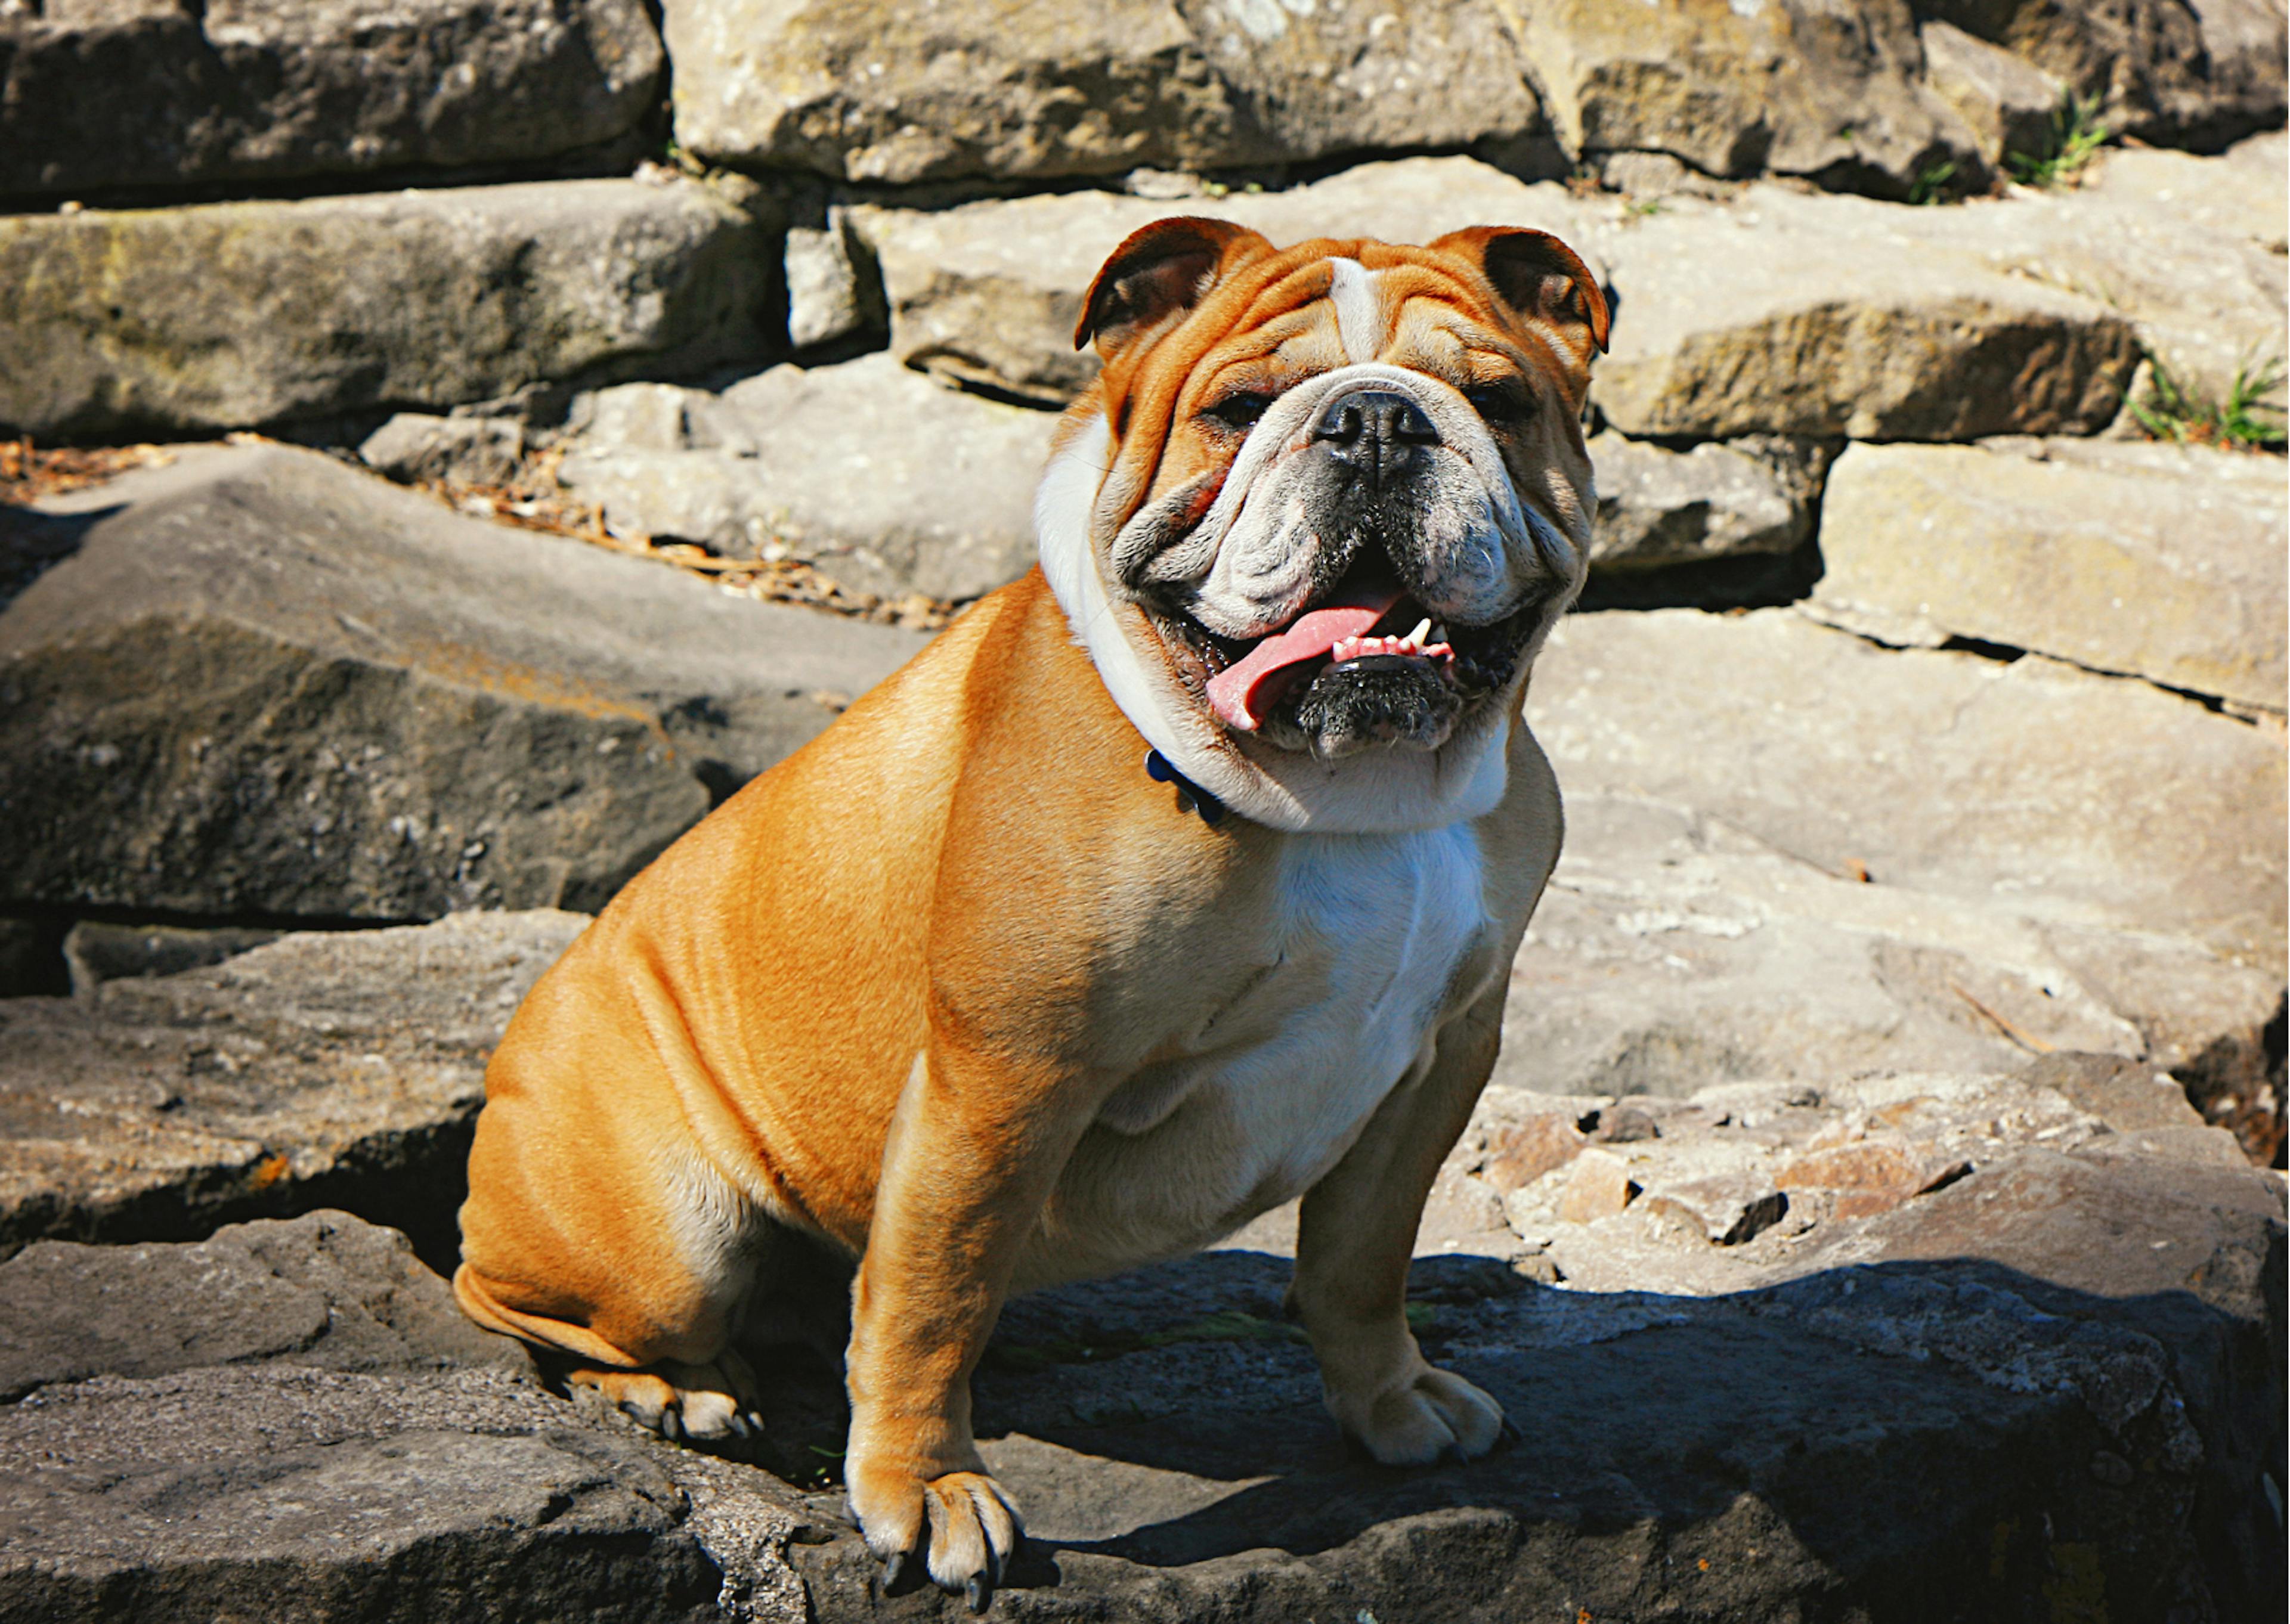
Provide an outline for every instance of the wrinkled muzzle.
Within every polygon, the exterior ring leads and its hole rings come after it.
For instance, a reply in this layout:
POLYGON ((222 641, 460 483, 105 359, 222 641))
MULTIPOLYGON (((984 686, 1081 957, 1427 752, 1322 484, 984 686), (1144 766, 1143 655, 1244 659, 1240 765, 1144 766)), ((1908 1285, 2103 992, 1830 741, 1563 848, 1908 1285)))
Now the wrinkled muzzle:
POLYGON ((1520 498, 1498 444, 1464 396, 1441 380, 1397 366, 1368 362, 1326 372, 1283 394, 1254 425, 1207 510, 1189 532, 1178 533, 1173 515, 1197 508, 1199 490, 1177 490, 1133 517, 1111 540, 1108 573, 1173 612, 1204 669, 1205 698, 1226 727, 1328 758, 1377 746, 1437 749, 1471 704, 1507 686, 1527 648, 1580 584, 1586 549, 1520 498))

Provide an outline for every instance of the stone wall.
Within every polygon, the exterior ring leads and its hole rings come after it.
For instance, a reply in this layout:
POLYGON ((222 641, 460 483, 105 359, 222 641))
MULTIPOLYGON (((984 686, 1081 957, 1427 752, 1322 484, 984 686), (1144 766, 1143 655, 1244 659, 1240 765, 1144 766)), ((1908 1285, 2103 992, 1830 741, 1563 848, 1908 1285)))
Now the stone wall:
POLYGON ((1526 1424, 1527 1444, 1471 1468, 1387 1478, 1338 1458, 1277 1301, 1293 1216, 1276 1213, 1198 1263, 1014 1307, 979 1385, 992 1465, 1027 1498, 1038 1549, 996 1607, 1040 1618, 2279 1617, 2285 978, 2286 483, 2281 455, 2223 442, 2212 407, 2278 428, 2286 295, 2285 18, 2279 0, 1799 0, 1620 7, 1593 0, 0 0, 0 1621, 164 1605, 247 1616, 685 1617, 924 1617, 928 1596, 884 1597, 819 1468, 841 1442, 832 1375, 790 1367, 765 1451, 745 1464, 649 1444, 570 1404, 439 1307, 483 1060, 524 986, 642 863, 1032 559, 1029 500, 1055 417, 1096 365, 1069 340, 1089 276, 1124 234, 1171 212, 1230 217, 1284 241, 1531 223, 1581 251, 1617 311, 1589 424, 1599 495, 1590 590, 1537 668, 1528 710, 1567 796, 1569 845, 1516 964, 1495 1085, 1434 1192, 1415 1285, 1425 1332, 1526 1424), (378 1508, 348 1547, 319 1526, 350 1504, 378 1508))

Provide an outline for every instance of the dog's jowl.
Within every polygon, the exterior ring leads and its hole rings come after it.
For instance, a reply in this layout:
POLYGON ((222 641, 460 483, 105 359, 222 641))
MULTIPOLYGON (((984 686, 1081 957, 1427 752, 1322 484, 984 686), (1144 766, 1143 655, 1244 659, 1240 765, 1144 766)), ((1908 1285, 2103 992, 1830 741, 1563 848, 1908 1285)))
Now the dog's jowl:
POLYGON ((970 1434, 969 1375, 1010 1293, 1195 1251, 1279 1203, 1303 1196, 1292 1305, 1313 1342, 1334 1420, 1386 1463, 1485 1452, 1505 1425, 1493 1398, 1422 1358, 1403 1315, 1406 1268, 1424 1197, 1493 1062, 1508 966, 1559 848, 1559 798, 1520 708, 1537 645, 1581 585, 1593 505, 1581 408, 1607 308, 1578 259, 1542 232, 1477 227, 1420 247, 1322 239, 1284 249, 1229 223, 1178 218, 1124 242, 1093 284, 1077 340, 1102 354, 1101 379, 1067 413, 1037 502, 1041 567, 981 603, 813 743, 743 789, 626 888, 527 998, 492 1061, 472 1159, 458 1295, 478 1322, 569 1355, 581 1381, 669 1432, 704 1437, 747 1428, 753 1376, 740 1350, 770 1318, 791 1230, 854 1257, 848 1499, 873 1550, 983 1604, 1020 1534, 1018 1508, 984 1469, 970 1434))

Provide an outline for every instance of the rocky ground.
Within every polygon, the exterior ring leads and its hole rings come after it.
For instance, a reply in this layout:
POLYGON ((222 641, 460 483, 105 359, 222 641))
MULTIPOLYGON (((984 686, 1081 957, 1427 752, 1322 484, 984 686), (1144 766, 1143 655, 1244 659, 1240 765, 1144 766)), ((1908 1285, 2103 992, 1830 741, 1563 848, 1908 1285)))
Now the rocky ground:
POLYGON ((521 993, 621 880, 1030 559, 1029 494, 1053 419, 1095 364, 1069 340, 1087 279, 1124 233, 1172 212, 1224 215, 1285 240, 1531 222, 1582 251, 1618 311, 1592 403, 1600 501, 1590 593, 1538 665, 1528 708, 1567 795, 1568 848, 1517 962, 1496 1083, 1443 1175, 1420 1238, 1413 1312, 1429 1347, 1504 1399, 1525 1439, 1473 1467, 1388 1474, 1344 1457, 1280 1300, 1293 1217, 1275 1212, 1209 1257, 1013 1304, 977 1386, 980 1430, 1037 1536, 996 1610, 1038 1619, 2264 1619, 2283 1612, 2286 475, 2278 454, 2286 282, 2285 17, 2278 0, 1630 9, 1584 3, 1121 0, 1116 4, 411 0, 381 16, 262 0, 0 7, 0 1618, 951 1617, 933 1593, 883 1596, 833 1490, 842 1417, 834 1374, 808 1351, 776 1360, 769 1445, 739 1460, 648 1441, 456 1317, 442 1282, 484 1058, 521 993))

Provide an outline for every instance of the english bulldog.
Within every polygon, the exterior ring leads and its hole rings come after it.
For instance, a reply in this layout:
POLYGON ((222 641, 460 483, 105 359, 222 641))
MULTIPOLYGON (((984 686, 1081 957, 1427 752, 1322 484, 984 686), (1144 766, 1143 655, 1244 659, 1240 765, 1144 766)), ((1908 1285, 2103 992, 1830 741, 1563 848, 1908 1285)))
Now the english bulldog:
POLYGON ((1413 1464, 1488 1452, 1508 1425, 1493 1397, 1423 1358, 1403 1311, 1421 1208, 1493 1063, 1509 963, 1561 845, 1559 792, 1521 711, 1531 660, 1582 582, 1595 501, 1580 420, 1608 307, 1576 254, 1541 231, 1476 227, 1420 246, 1317 239, 1284 249, 1236 224, 1183 217, 1125 240, 1089 288, 1076 341, 1101 354, 1100 379, 1063 416, 1037 504, 1040 567, 978 604, 815 740, 746 787, 628 885, 531 992, 491 1062, 469 1170, 458 1299, 476 1322, 570 1356, 572 1376, 669 1436, 715 1438, 754 1427, 751 1348, 782 1294, 794 1236, 852 1257, 847 1503, 890 1580, 912 1563, 981 1610, 1021 1536, 1019 1510, 974 1448, 968 1380, 1010 1294, 1195 1252, 1301 1195, 1291 1310, 1311 1339, 1330 1415, 1378 1461, 1413 1464))

